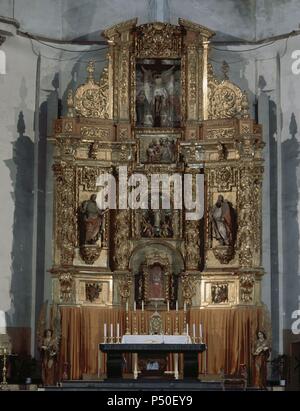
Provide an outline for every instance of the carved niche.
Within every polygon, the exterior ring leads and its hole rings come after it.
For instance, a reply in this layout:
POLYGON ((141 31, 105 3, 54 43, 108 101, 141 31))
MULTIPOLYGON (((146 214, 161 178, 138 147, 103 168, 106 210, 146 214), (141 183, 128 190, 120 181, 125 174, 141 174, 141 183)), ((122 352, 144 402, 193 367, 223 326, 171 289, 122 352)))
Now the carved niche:
POLYGON ((141 302, 153 304, 162 304, 168 301, 171 309, 175 308, 177 297, 178 279, 172 272, 171 263, 168 254, 158 253, 155 252, 146 256, 145 260, 141 265, 139 271, 135 276, 135 296, 138 306, 141 306, 141 302))

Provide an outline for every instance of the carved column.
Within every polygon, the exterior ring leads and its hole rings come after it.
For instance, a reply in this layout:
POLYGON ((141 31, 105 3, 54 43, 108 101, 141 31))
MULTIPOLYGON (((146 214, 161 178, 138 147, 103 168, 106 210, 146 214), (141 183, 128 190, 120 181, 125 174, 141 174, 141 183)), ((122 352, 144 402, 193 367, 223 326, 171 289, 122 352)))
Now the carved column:
POLYGON ((56 245, 55 259, 57 263, 63 266, 72 265, 74 256, 74 249, 76 242, 76 225, 75 194, 75 168, 72 162, 59 161, 55 163, 53 167, 56 183, 55 213, 56 225, 56 230, 55 234, 56 236, 55 247, 56 245))
POLYGON ((115 220, 115 234, 114 238, 115 244, 115 249, 114 260, 117 270, 127 270, 128 268, 129 260, 131 251, 130 234, 130 214, 129 210, 121 210, 117 212, 115 220))
POLYGON ((185 226, 185 259, 186 269, 191 270, 198 270, 200 263, 200 250, 199 225, 199 221, 186 221, 185 226))

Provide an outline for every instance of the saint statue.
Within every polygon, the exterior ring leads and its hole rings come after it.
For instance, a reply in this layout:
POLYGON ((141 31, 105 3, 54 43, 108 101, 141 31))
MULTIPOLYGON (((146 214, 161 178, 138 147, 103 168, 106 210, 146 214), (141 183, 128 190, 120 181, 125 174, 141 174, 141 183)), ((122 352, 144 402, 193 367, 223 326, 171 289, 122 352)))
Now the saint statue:
POLYGON ((89 200, 83 202, 80 209, 80 213, 81 243, 82 245, 89 244, 94 244, 98 241, 101 231, 103 220, 103 216, 105 211, 100 210, 97 205, 96 200, 96 194, 92 194, 89 200))
POLYGON ((56 367, 58 347, 57 340, 54 336, 52 329, 46 329, 44 332, 44 337, 40 346, 41 357, 42 361, 42 379, 44 385, 54 385, 56 378, 56 367))
POLYGON ((267 383, 267 361, 270 354, 270 348, 267 342, 266 336, 263 331, 258 331, 256 343, 254 352, 252 353, 253 357, 254 364, 253 369, 253 384, 254 386, 262 389, 266 389, 267 383))
POLYGON ((234 211, 230 203, 221 195, 219 195, 216 203, 213 207, 211 211, 211 216, 213 236, 219 243, 221 245, 231 246, 234 244, 235 234, 235 222, 234 211))
POLYGON ((159 264, 155 264, 149 269, 150 279, 150 287, 149 298, 152 299, 159 299, 164 298, 163 291, 163 275, 162 268, 159 264))

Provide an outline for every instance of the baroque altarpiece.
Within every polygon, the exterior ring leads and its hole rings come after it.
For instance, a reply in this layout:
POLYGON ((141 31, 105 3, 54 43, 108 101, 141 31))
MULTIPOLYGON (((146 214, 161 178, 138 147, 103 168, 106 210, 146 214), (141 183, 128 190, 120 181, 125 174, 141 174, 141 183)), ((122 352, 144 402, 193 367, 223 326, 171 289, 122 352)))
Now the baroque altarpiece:
MULTIPOLYGON (((261 265, 261 199, 263 168, 261 127, 249 115, 247 94, 229 80, 225 70, 223 79, 217 79, 208 60, 209 42, 214 33, 207 28, 182 19, 175 25, 159 22, 140 25, 133 19, 110 28, 103 33, 108 43, 107 64, 98 80, 95 76, 95 62, 87 64, 87 81, 75 90, 68 90, 67 115, 55 121, 54 150, 55 203, 54 208, 54 263, 51 270, 53 295, 53 302, 61 307, 62 313, 69 316, 72 310, 95 310, 99 313, 117 312, 112 322, 119 321, 125 334, 124 310, 127 302, 132 309, 134 300, 139 310, 143 304, 146 312, 156 309, 165 312, 168 304, 172 313, 179 301, 179 312, 185 305, 189 311, 187 318, 190 324, 202 322, 206 341, 220 341, 212 315, 222 316, 227 311, 231 329, 239 332, 235 324, 237 313, 251 317, 251 330, 244 335, 246 348, 239 358, 240 363, 250 361, 252 340, 259 327, 267 328, 261 300, 261 281, 264 271, 261 265), (184 209, 121 209, 101 211, 96 204, 97 178, 104 173, 110 173, 118 180, 119 166, 126 166, 129 176, 138 172, 148 177, 153 174, 204 174, 204 216, 199 220, 186 220, 184 209)), ((239 365, 224 364, 221 358, 218 364, 211 364, 212 371, 223 366, 233 369, 239 365)), ((80 377, 80 372, 72 370, 71 377, 80 377)), ((70 345, 64 347, 66 358, 70 345)), ((95 368, 85 366, 85 372, 95 368)))

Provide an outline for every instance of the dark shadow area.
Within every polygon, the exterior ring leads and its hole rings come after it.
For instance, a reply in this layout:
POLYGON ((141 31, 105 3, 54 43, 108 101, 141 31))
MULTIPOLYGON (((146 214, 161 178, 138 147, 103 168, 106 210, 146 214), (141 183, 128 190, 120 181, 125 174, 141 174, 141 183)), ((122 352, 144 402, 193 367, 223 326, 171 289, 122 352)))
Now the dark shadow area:
POLYGON ((299 168, 300 162, 299 158, 300 150, 300 143, 296 137, 298 132, 296 118, 292 112, 289 127, 289 132, 292 138, 289 138, 282 143, 282 206, 283 246, 283 271, 284 303, 283 311, 285 312, 286 325, 292 322, 291 316, 292 312, 298 308, 300 291, 299 286, 299 252, 299 226, 297 209, 299 194, 299 188, 297 178, 299 178, 299 168))
POLYGON ((47 137, 53 126, 52 121, 55 117, 60 117, 61 113, 61 105, 58 97, 59 81, 59 76, 56 72, 52 81, 53 90, 44 90, 47 94, 46 101, 42 102, 39 108, 38 130, 39 134, 37 152, 37 226, 36 262, 36 314, 35 319, 37 324, 41 308, 44 302, 45 271, 50 268, 46 262, 48 252, 52 255, 52 250, 46 250, 46 232, 47 228, 46 224, 47 202, 47 184, 49 164, 51 170, 52 158, 49 152, 49 146, 47 141, 47 137))
POLYGON ((12 197, 15 204, 14 214, 13 235, 13 242, 11 255, 12 263, 12 274, 10 294, 11 300, 11 308, 7 313, 7 324, 9 327, 18 324, 26 324, 30 318, 31 300, 31 291, 32 259, 33 246, 32 242, 33 228, 34 169, 34 144, 30 137, 25 134, 26 128, 22 111, 20 111, 17 126, 18 137, 13 144, 13 157, 5 162, 10 171, 13 188, 12 197))
POLYGON ((269 126, 270 168, 269 172, 270 178, 269 185, 270 183, 270 255, 271 259, 270 263, 271 273, 270 271, 271 279, 271 307, 272 329, 272 340, 273 344, 272 349, 272 357, 277 356, 279 348, 279 339, 280 335, 279 324, 279 286, 278 281, 279 277, 278 269, 279 271, 278 262, 278 203, 277 199, 278 191, 277 168, 277 143, 276 139, 277 127, 277 106, 273 100, 269 99, 269 126))

